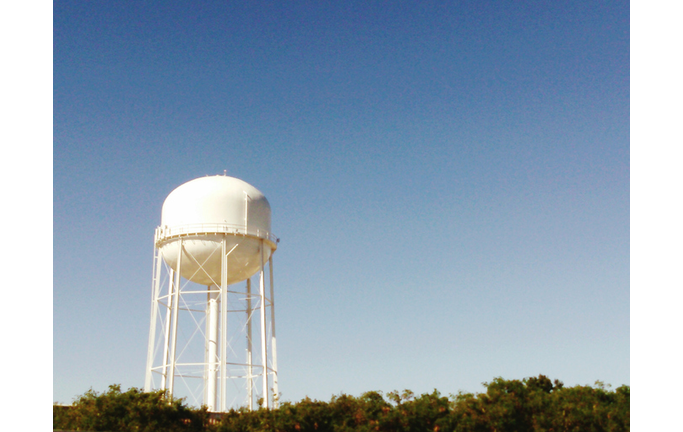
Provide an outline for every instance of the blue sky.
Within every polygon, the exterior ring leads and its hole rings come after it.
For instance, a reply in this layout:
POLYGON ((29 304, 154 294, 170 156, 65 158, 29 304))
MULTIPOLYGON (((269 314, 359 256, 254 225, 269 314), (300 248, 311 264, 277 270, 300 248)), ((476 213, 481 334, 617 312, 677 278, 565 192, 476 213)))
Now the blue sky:
POLYGON ((630 383, 629 336, 629 3, 501 2, 254 2, 244 5, 221 2, 64 2, 54 3, 53 62, 53 400, 67 403, 91 387, 101 392, 110 384, 143 386, 148 330, 154 228, 159 224, 162 201, 177 186, 199 176, 227 173, 253 184, 267 196, 273 210, 273 231, 282 239, 275 260, 280 388, 284 400, 323 399, 344 392, 357 395, 367 390, 480 391, 482 382, 500 376, 509 379, 544 374, 573 386, 601 380, 616 386, 630 383))

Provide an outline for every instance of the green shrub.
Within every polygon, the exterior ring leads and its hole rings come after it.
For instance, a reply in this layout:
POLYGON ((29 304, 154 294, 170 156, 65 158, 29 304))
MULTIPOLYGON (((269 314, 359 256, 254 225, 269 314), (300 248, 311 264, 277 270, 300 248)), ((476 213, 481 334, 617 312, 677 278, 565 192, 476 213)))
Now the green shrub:
POLYGON ((205 409, 193 410, 185 406, 182 400, 169 400, 163 391, 145 392, 134 387, 125 392, 121 392, 120 385, 110 385, 108 391, 100 394, 91 389, 81 396, 69 407, 53 407, 53 429, 72 430, 124 432, 189 431, 205 431, 207 414, 205 409))
POLYGON ((486 392, 478 394, 462 393, 448 398, 435 391, 416 396, 409 390, 389 392, 384 399, 381 392, 367 392, 358 397, 342 394, 332 397, 329 403, 306 398, 296 403, 283 402, 278 409, 259 409, 251 412, 243 408, 214 416, 216 423, 211 423, 206 408, 196 409, 186 407, 182 400, 169 400, 162 391, 146 393, 134 387, 124 393, 118 385, 110 386, 107 392, 99 394, 90 390, 68 407, 53 406, 53 429, 95 431, 243 432, 277 431, 282 432, 485 432, 599 432, 625 432, 630 430, 630 386, 622 386, 612 391, 597 381, 595 387, 585 386, 566 387, 558 380, 552 381, 543 375, 520 380, 506 380, 498 377, 486 385, 486 392))

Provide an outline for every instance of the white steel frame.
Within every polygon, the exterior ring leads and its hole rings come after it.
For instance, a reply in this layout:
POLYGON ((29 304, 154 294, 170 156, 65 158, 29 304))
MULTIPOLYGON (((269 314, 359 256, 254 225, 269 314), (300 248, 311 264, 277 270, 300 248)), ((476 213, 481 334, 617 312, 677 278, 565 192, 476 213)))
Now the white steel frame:
MULTIPOLYGON (((176 378, 180 378, 193 396, 193 402, 199 406, 198 387, 189 386, 189 378, 202 378, 202 403, 212 412, 223 412, 244 406, 253 411, 255 401, 260 401, 265 408, 277 408, 279 392, 277 367, 272 252, 276 250, 278 240, 269 234, 260 236, 260 269, 257 273, 258 281, 258 293, 252 292, 252 279, 228 286, 228 258, 237 245, 228 250, 227 237, 236 235, 224 231, 215 252, 221 253, 221 278, 207 288, 181 278, 183 259, 191 259, 202 268, 202 266, 182 244, 185 239, 200 239, 204 236, 195 231, 168 237, 158 228, 156 233, 149 334, 145 384, 145 391, 164 390, 172 397, 177 393, 176 378), (191 341, 196 334, 202 334, 204 341, 204 361, 182 361, 183 353, 190 348, 191 341), (170 268, 163 259, 159 246, 168 240, 179 242, 176 268, 170 268), (229 315, 241 312, 245 324, 236 330, 236 334, 244 339, 238 344, 235 338, 229 339, 229 315), (179 329, 191 328, 192 332, 185 346, 179 346, 179 329), (254 325, 258 328, 258 351, 254 352, 252 332, 254 325), (232 346, 246 344, 246 352, 243 358, 232 346), (230 299, 230 295, 244 299, 245 307, 230 299), (271 256, 265 260, 264 246, 271 246, 271 256), (180 311, 189 313, 192 319, 180 318, 180 311), (269 271, 269 293, 266 287, 266 266, 269 271), (234 396, 236 389, 239 394, 243 389, 246 395, 242 398, 234 396), (206 302, 202 309, 195 308, 200 302, 206 302), (245 389, 238 386, 237 381, 245 382, 245 389), (229 391, 228 385, 231 380, 234 384, 229 391), (253 318, 258 311, 258 322, 253 318)), ((255 236, 240 234, 247 239, 255 236)))

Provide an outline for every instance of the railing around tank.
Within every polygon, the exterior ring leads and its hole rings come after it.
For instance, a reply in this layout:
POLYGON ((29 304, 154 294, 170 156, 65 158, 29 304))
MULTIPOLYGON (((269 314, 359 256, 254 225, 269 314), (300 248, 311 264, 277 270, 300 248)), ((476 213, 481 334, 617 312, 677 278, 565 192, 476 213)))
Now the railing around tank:
POLYGON ((198 224, 190 224, 170 227, 168 226, 160 226, 156 228, 154 241, 156 245, 165 240, 170 238, 210 234, 228 234, 261 238, 270 241, 275 245, 279 242, 279 238, 267 231, 263 230, 250 228, 243 225, 238 225, 222 223, 200 223, 198 224))

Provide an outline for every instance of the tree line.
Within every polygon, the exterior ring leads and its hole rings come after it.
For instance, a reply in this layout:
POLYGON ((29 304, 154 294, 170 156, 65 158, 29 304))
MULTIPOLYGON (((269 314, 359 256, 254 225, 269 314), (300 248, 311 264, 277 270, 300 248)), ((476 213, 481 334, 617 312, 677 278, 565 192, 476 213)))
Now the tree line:
POLYGON ((288 432, 343 432, 350 431, 409 432, 420 431, 443 432, 542 432, 575 431, 585 432, 602 431, 617 432, 630 430, 630 386, 623 385, 613 390, 599 381, 593 386, 565 387, 562 382, 540 375, 519 380, 496 378, 489 383, 484 383, 487 391, 477 394, 460 392, 455 395, 443 396, 437 390, 417 396, 408 390, 391 392, 385 395, 380 392, 370 391, 356 397, 344 394, 333 396, 329 402, 307 399, 296 402, 281 402, 278 409, 260 409, 253 411, 243 408, 220 414, 209 413, 205 407, 193 408, 186 405, 182 399, 170 400, 163 391, 145 392, 135 387, 122 393, 120 385, 112 385, 102 394, 90 390, 76 399, 71 406, 53 405, 53 429, 74 431, 177 432, 251 432, 269 431, 288 432))

